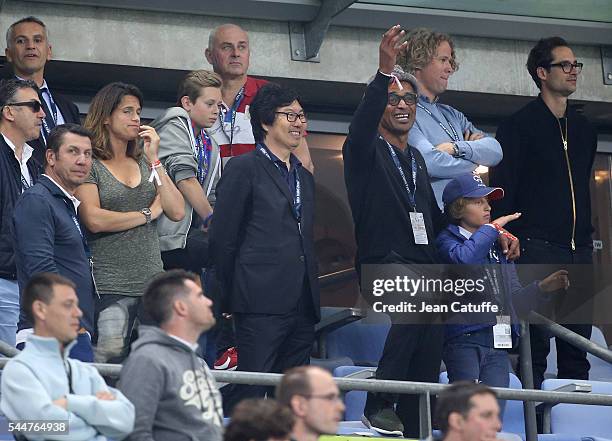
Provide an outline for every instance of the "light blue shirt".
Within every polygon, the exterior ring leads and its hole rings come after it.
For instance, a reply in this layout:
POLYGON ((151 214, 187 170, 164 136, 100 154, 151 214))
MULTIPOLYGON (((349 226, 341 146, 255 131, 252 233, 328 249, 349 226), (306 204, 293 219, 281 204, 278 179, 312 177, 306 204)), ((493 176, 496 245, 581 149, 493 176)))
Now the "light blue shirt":
POLYGON ((491 167, 497 165, 503 157, 501 146, 497 140, 476 128, 462 113, 450 106, 431 101, 422 94, 419 98, 415 122, 409 133, 408 143, 419 150, 423 156, 430 176, 433 190, 439 207, 443 209, 442 195, 444 188, 451 179, 460 174, 473 172, 480 165, 491 167), (449 154, 435 149, 438 144, 455 141, 462 157, 456 158, 449 154), (465 141, 462 136, 467 129, 472 133, 483 133, 485 137, 476 141, 465 141), (431 114, 427 113, 422 107, 426 108, 431 114), (441 123, 446 129, 442 128, 441 123))
MULTIPOLYGON (((62 354, 57 340, 53 338, 30 335, 23 351, 8 362, 2 373, 1 384, 0 409, 9 420, 69 421, 69 434, 52 439, 73 440, 106 441, 108 437, 115 439, 122 439, 133 431, 135 417, 135 409, 131 402, 119 391, 106 385, 103 379, 95 368, 85 363, 66 358, 74 342, 67 346, 62 354), (115 396, 115 400, 101 400, 96 397, 96 393, 102 391, 110 392, 115 396), (53 401, 63 397, 67 399, 67 410, 54 404, 53 401)), ((49 436, 29 434, 27 439, 34 440, 50 439, 49 436)))

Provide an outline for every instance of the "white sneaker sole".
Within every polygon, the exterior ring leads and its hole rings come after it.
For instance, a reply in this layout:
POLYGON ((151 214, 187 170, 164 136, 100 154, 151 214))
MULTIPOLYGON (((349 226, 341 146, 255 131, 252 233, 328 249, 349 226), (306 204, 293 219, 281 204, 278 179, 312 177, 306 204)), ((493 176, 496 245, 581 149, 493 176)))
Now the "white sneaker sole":
POLYGON ((399 437, 403 437, 403 432, 398 430, 392 431, 387 430, 373 426, 365 415, 362 415, 361 420, 364 425, 370 429, 384 435, 389 435, 399 437))

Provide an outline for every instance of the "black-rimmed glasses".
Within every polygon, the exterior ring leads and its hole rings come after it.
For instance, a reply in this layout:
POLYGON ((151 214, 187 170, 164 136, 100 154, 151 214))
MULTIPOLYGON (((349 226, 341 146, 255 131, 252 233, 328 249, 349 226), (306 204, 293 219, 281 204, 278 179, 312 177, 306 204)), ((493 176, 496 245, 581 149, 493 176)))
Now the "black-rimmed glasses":
POLYGON ((403 95, 399 95, 395 93, 388 94, 388 104, 392 106, 397 106, 402 99, 406 105, 413 105, 417 102, 418 96, 416 93, 408 92, 403 95))
POLYGON ((576 70, 576 73, 580 73, 583 67, 583 63, 577 62, 571 63, 567 61, 563 61, 565 62, 553 63, 552 63, 547 66, 552 67, 561 67, 562 71, 567 74, 571 73, 573 68, 574 69, 576 70))
POLYGON ((38 113, 41 109, 42 105, 39 101, 34 100, 32 101, 17 102, 9 103, 5 104, 5 106, 14 106, 29 107, 34 113, 38 113))
POLYGON ((306 123, 307 119, 305 114, 304 113, 284 112, 274 112, 277 114, 284 114, 286 117, 288 122, 294 122, 299 118, 302 123, 306 123))

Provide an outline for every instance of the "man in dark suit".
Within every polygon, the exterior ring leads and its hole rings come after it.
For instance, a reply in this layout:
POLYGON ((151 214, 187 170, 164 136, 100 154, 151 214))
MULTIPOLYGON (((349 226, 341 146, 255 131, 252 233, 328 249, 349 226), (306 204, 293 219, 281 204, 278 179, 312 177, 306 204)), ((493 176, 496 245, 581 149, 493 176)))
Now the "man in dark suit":
MULTIPOLYGON (((312 174, 305 169, 293 153, 298 146, 306 128, 306 118, 297 96, 294 92, 274 84, 267 84, 261 88, 250 107, 251 122, 257 146, 254 151, 238 156, 229 161, 216 189, 217 199, 211 229, 211 251, 228 304, 224 311, 234 314, 238 352, 238 370, 260 372, 282 372, 291 367, 307 364, 314 339, 314 325, 319 319, 319 296, 316 261, 313 240, 314 182, 312 174)), ((263 396, 266 388, 253 386, 238 386, 226 396, 225 403, 228 412, 242 398, 263 396)))
POLYGON ((33 156, 40 166, 44 166, 44 162, 46 146, 46 140, 51 130, 57 125, 68 123, 80 124, 79 110, 76 105, 66 98, 56 93, 51 93, 50 88, 44 78, 44 70, 46 62, 50 60, 52 55, 52 48, 48 38, 48 34, 45 24, 38 18, 31 16, 20 19, 8 28, 6 38, 7 45, 5 52, 7 59, 12 65, 14 74, 17 78, 35 81, 39 89, 39 97, 46 115, 43 121, 39 138, 28 143, 34 148, 33 156))

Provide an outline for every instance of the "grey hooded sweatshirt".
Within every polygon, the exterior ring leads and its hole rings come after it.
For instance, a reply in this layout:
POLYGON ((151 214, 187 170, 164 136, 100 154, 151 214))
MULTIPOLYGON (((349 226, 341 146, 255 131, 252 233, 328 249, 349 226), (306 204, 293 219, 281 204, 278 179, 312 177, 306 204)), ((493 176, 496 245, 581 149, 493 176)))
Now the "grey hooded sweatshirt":
MULTIPOLYGON (((184 179, 196 177, 198 166, 194 150, 194 141, 192 125, 188 113, 181 107, 171 107, 149 125, 155 128, 160 137, 159 158, 163 164, 169 176, 175 184, 184 179)), ((192 222, 193 214, 193 209, 185 198, 185 216, 182 221, 174 222, 162 214, 157 221, 157 227, 161 251, 167 251, 185 248, 188 232, 192 222)), ((210 204, 214 207, 215 199, 215 188, 220 177, 221 163, 219 148, 215 141, 211 137, 212 147, 209 171, 203 183, 204 190, 210 204)))
POLYGON ((121 371, 119 388, 134 405, 136 412, 134 430, 127 440, 134 441, 221 441, 223 437, 223 414, 221 397, 214 379, 204 361, 198 357, 190 347, 156 327, 139 326, 140 337, 132 346, 132 351, 121 371))

